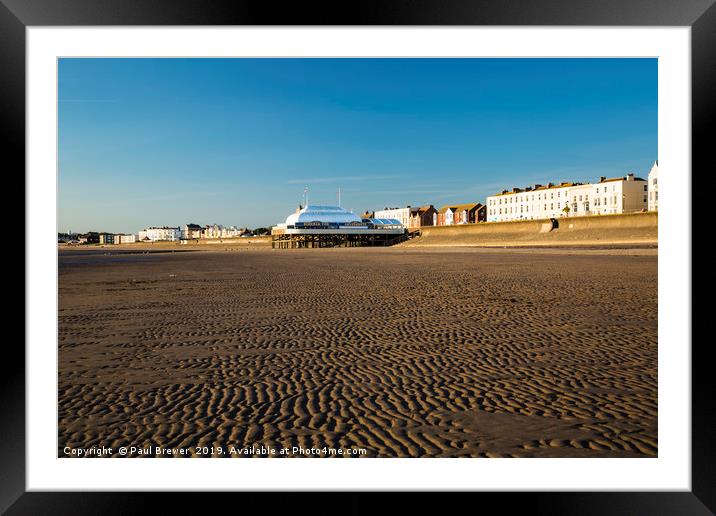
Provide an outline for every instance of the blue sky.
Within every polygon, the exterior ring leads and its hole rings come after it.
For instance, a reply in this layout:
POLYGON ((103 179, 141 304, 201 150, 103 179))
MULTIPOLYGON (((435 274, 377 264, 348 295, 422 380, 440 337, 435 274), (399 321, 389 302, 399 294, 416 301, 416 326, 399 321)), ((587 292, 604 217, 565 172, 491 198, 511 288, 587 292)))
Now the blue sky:
POLYGON ((657 59, 61 59, 59 63, 59 230, 135 232, 149 225, 218 224, 257 227, 281 222, 300 202, 307 185, 311 204, 335 204, 340 186, 343 207, 359 212, 391 206, 479 202, 502 189, 552 181, 587 181, 634 172, 644 178, 657 155, 657 59))

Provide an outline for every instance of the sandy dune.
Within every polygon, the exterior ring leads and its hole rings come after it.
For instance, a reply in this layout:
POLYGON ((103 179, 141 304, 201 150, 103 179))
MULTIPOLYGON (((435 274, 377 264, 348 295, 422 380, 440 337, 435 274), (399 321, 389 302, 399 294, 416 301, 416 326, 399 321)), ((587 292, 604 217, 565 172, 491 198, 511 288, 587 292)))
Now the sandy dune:
POLYGON ((640 253, 579 253, 385 248, 110 255, 59 251, 59 457, 65 446, 244 446, 365 448, 372 457, 652 457, 657 455, 657 256, 640 253))

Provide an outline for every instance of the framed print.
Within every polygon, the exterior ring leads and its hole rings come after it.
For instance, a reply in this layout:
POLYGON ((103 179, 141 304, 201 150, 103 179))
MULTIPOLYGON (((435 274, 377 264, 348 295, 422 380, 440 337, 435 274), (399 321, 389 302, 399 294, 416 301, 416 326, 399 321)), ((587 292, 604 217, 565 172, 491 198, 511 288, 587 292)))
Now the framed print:
MULTIPOLYGON (((714 509, 710 364, 697 337, 699 304, 692 303, 692 271, 701 270, 692 243, 703 223, 696 208, 708 205, 694 171, 705 166, 713 110, 715 9, 710 1, 603 4, 548 2, 462 4, 387 3, 349 17, 324 6, 271 12, 248 2, 200 9, 192 2, 152 4, 4 1, 0 6, 5 142, 14 169, 26 170, 26 349, 16 349, 4 381, 2 507, 8 514, 133 512, 154 492, 230 492, 249 508, 262 509, 253 491, 278 491, 291 504, 294 491, 345 491, 352 512, 366 511, 364 491, 461 491, 491 498, 508 496, 536 512, 710 514, 714 509)), ((177 511, 200 511, 200 502, 177 496, 177 511)))

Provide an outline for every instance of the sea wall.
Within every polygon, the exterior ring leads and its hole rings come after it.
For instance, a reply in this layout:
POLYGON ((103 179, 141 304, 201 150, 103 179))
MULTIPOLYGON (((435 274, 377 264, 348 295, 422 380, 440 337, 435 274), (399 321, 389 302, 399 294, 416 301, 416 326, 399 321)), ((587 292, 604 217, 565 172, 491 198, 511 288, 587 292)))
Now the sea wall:
POLYGON ((508 222, 497 222, 450 226, 422 227, 420 236, 400 245, 407 247, 418 246, 534 246, 567 245, 626 245, 630 244, 649 245, 656 245, 658 241, 658 212, 578 217, 564 217, 557 219, 550 219, 508 222))

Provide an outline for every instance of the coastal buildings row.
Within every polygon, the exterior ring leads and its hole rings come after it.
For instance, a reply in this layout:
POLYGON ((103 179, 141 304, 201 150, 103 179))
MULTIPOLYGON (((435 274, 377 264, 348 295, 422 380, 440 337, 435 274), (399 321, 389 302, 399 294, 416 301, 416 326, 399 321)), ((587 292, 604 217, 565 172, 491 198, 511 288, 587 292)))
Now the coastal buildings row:
POLYGON ((136 234, 127 234, 104 232, 90 232, 81 234, 70 232, 58 233, 58 242, 72 244, 98 244, 105 245, 128 244, 139 242, 176 241, 197 239, 226 239, 252 236, 256 234, 268 234, 268 230, 264 228, 259 228, 253 232, 246 228, 240 228, 233 226, 211 225, 201 226, 191 223, 183 227, 176 226, 148 227, 141 230, 136 234))
POLYGON ((458 224, 467 224, 485 221, 487 207, 480 203, 464 203, 462 204, 446 205, 438 209, 431 205, 416 207, 409 206, 402 208, 385 208, 372 213, 367 212, 363 215, 371 215, 377 218, 396 219, 406 228, 413 229, 428 226, 438 226, 458 224))
POLYGON ((447 205, 436 209, 433 205, 394 207, 363 213, 363 218, 382 218, 398 220, 408 230, 429 226, 444 226, 485 222, 496 222, 625 213, 658 210, 658 161, 653 164, 647 180, 637 177, 633 173, 613 178, 601 177, 596 183, 563 182, 531 185, 524 188, 514 188, 488 197, 485 204, 479 202, 447 205))
MULTIPOLYGON (((350 229, 358 231, 357 235, 379 235, 386 238, 388 226, 398 225, 412 237, 418 233, 410 230, 428 226, 442 226, 568 217, 627 213, 645 211, 658 211, 658 161, 654 161, 646 181, 630 173, 625 176, 612 178, 602 177, 595 183, 568 182, 540 184, 509 190, 487 197, 486 205, 478 202, 449 204, 436 209, 433 205, 395 207, 364 213, 359 217, 339 207, 313 206, 299 207, 301 227, 285 227, 284 235, 308 235, 308 224, 316 221, 304 221, 305 217, 316 216, 318 221, 331 219, 333 225, 348 216, 352 225, 365 227, 350 229), (379 227, 381 231, 374 233, 362 231, 367 228, 372 230, 379 227), (330 217, 338 217, 335 222, 330 217)), ((215 224, 202 226, 192 223, 181 226, 146 227, 135 235, 91 232, 83 235, 58 233, 58 241, 73 243, 103 244, 210 239, 226 239, 253 236, 249 229, 215 224)), ((269 229, 259 228, 255 234, 269 234, 269 229)), ((376 237, 372 236, 366 239, 372 242, 376 237)))
POLYGON ((487 222, 494 222, 611 214, 629 213, 658 210, 658 195, 657 184, 658 166, 656 162, 649 175, 649 180, 645 180, 630 173, 625 176, 612 178, 601 177, 598 182, 585 184, 567 182, 559 183, 537 184, 523 188, 513 188, 487 198, 487 222))
POLYGON ((252 232, 246 228, 239 228, 235 226, 224 226, 217 224, 202 226, 192 223, 186 224, 182 227, 150 227, 140 231, 138 235, 138 241, 178 241, 180 240, 237 238, 251 236, 252 232))

